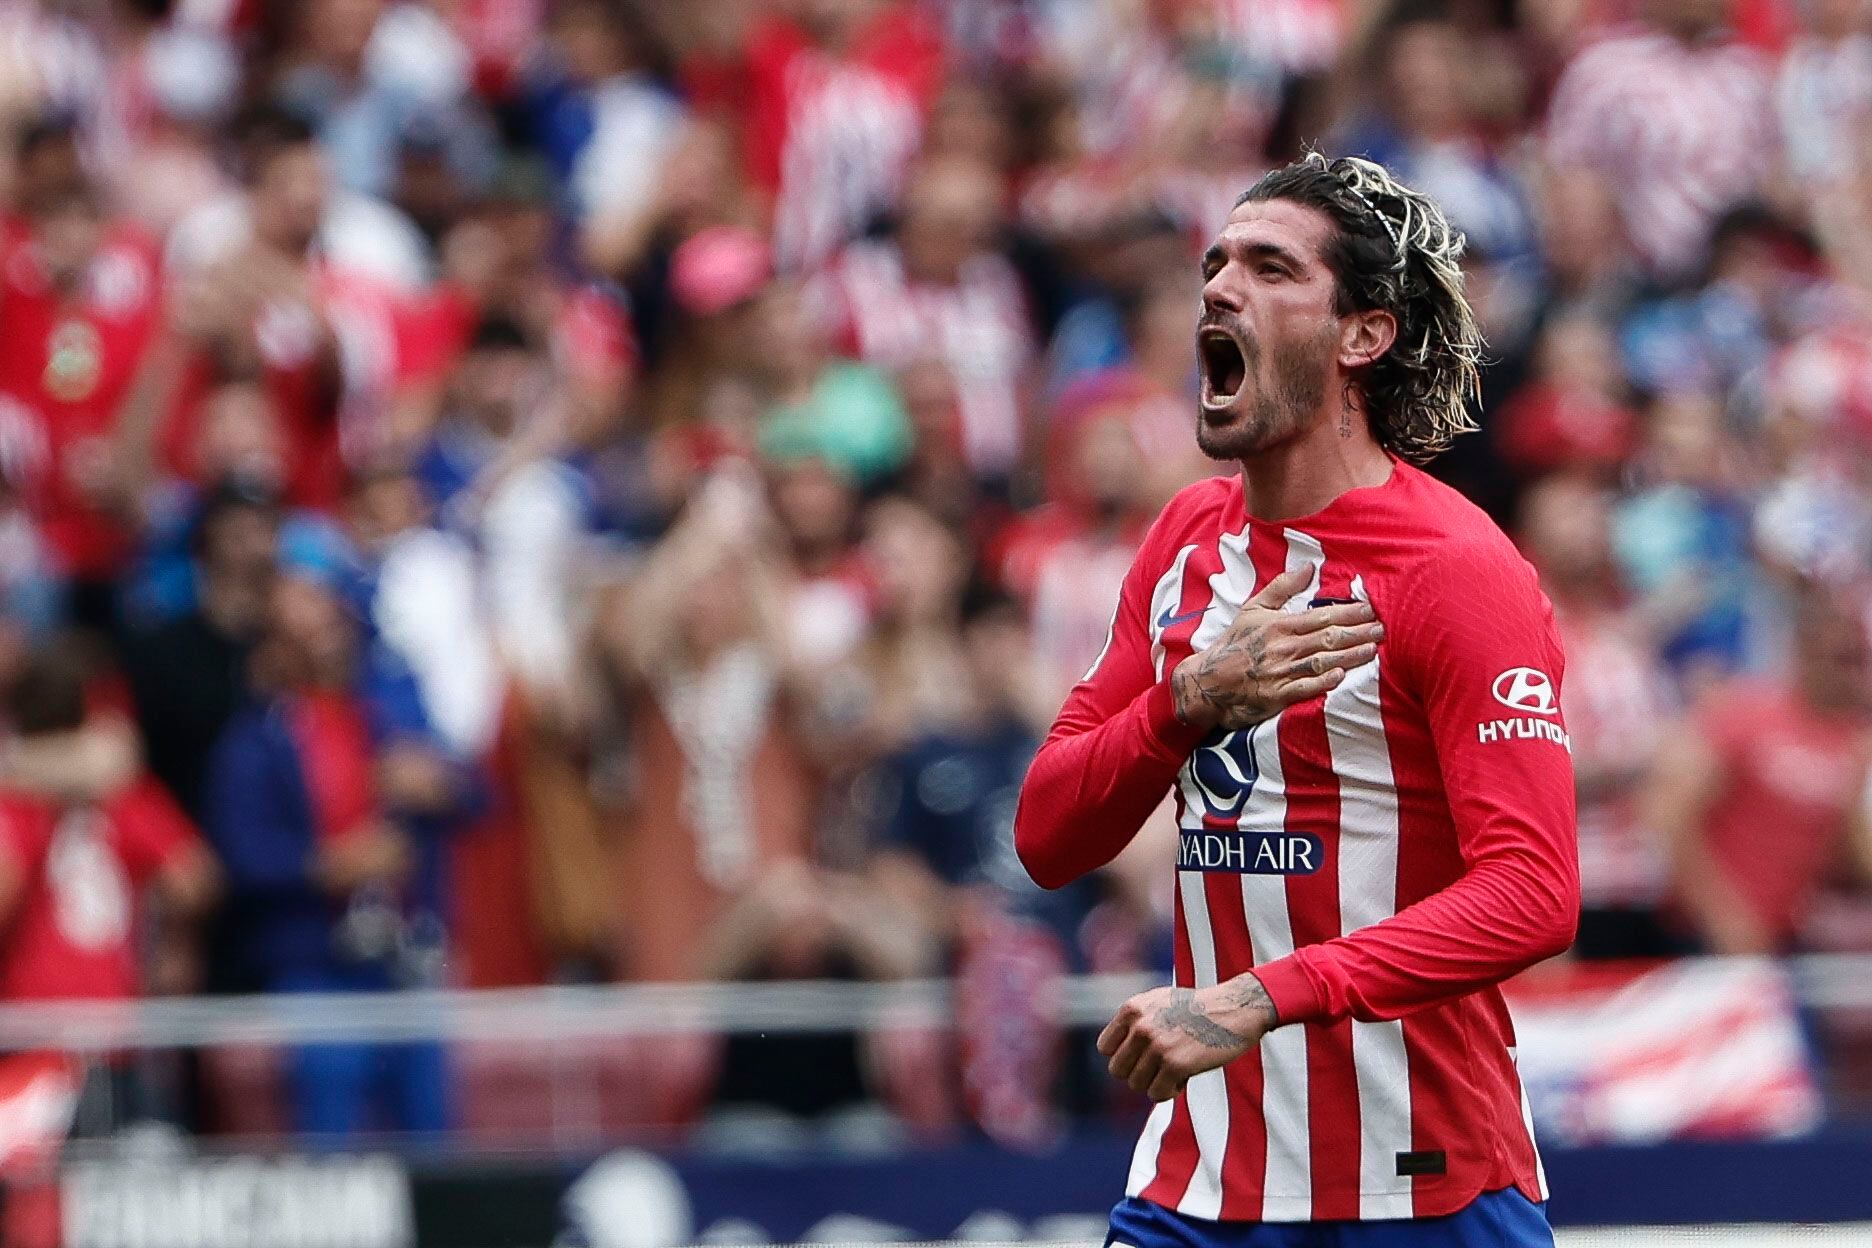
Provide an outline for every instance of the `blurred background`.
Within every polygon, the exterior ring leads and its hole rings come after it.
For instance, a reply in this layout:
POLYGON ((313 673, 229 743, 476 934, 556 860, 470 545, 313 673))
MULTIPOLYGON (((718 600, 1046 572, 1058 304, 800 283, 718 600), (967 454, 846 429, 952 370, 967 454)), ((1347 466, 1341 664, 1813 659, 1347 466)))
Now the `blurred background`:
MULTIPOLYGON (((1011 814, 1023 769, 1064 693, 1095 656, 1142 528, 1177 488, 1215 470, 1193 448, 1196 256, 1256 175, 1308 148, 1373 156, 1440 201, 1468 237, 1467 280, 1489 340, 1481 428, 1435 466, 1511 532, 1540 571, 1565 635, 1586 909, 1575 952, 1512 986, 1560 1225, 1872 1221, 1872 647, 1872 0, 0 0, 0 1243, 19 1245, 621 1246, 922 1238, 1098 1240, 1146 1105, 1105 1077, 1090 1040, 1119 999, 1169 974, 1170 823, 1165 813, 1111 869, 1055 894, 1034 888, 1011 853, 1011 814)), ((1779 1243, 1759 1226, 1696 1242, 1779 1243)), ((1564 1242, 1651 1243, 1619 1230, 1564 1242)))

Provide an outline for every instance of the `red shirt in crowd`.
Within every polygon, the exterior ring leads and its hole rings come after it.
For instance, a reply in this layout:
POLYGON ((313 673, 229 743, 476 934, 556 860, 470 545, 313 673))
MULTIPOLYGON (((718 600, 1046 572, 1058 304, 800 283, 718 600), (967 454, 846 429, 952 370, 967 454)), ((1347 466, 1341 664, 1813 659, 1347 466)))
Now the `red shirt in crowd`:
MULTIPOLYGON (((433 337, 437 323, 430 302, 394 289, 371 275, 317 261, 311 269, 310 307, 293 299, 275 299, 259 308, 253 327, 261 365, 261 382, 278 415, 287 457, 286 495, 293 506, 333 511, 343 501, 348 464, 363 462, 384 442, 390 430, 385 415, 398 394, 436 365, 433 337), (336 337, 336 365, 319 353, 324 334, 321 320, 336 337)), ((195 477, 200 403, 216 379, 212 361, 204 354, 194 359, 185 388, 163 429, 162 450, 169 470, 186 479, 195 477)))
POLYGON ((117 414, 155 327, 160 300, 157 253, 153 242, 129 226, 109 228, 77 292, 68 298, 51 286, 28 228, 16 222, 0 226, 0 433, 0 459, 8 476, 25 489, 43 523, 43 531, 64 571, 80 577, 101 578, 114 573, 127 551, 127 537, 114 517, 92 505, 79 483, 87 469, 102 467, 117 414))
POLYGON ((776 17, 758 31, 748 51, 748 159, 757 182, 774 196, 775 253, 782 266, 798 269, 815 266, 890 204, 906 167, 916 152, 927 114, 942 83, 945 50, 938 32, 909 5, 885 7, 842 56, 813 44, 797 26, 776 17))
POLYGON ((1697 723, 1717 758, 1723 787, 1705 813, 1701 835, 1716 867, 1778 942, 1794 938, 1808 904, 1842 853, 1852 811, 1859 798, 1865 773, 1868 725, 1863 715, 1825 712, 1811 706, 1791 688, 1743 680, 1719 690, 1697 714, 1697 723))
POLYGON ((0 852, 26 882, 0 945, 0 1000, 125 999, 139 994, 134 922, 140 890, 166 865, 195 850, 198 833, 160 786, 147 778, 101 803, 62 805, 19 793, 0 793, 0 852))

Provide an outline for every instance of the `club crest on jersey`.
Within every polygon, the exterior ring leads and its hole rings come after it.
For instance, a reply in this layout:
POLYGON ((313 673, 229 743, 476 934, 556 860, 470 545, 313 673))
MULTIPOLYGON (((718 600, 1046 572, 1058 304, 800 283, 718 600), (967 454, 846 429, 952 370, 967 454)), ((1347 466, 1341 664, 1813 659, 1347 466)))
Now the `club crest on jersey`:
POLYGON ((1177 868, 1184 870, 1264 875, 1313 874, 1322 868, 1324 856, 1323 841, 1313 834, 1291 832, 1263 833, 1229 830, 1184 829, 1180 833, 1177 868))
POLYGON ((1225 731, 1207 738, 1191 755, 1188 766, 1194 789, 1202 805, 1206 820, 1233 820, 1238 817, 1258 778, 1258 768, 1254 748, 1254 735, 1259 725, 1245 730, 1225 731))

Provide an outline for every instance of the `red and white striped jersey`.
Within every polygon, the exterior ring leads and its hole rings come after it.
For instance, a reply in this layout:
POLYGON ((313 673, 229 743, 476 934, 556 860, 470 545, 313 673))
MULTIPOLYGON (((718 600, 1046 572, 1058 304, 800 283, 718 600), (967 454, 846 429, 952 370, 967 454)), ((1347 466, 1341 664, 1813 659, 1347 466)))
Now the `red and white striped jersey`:
POLYGON ((1201 988, 1254 969, 1282 1023, 1244 1057, 1196 1078, 1152 1114, 1137 1148, 1126 1192, 1198 1218, 1256 1221, 1379 1219, 1447 1215, 1485 1191, 1515 1186, 1537 1201, 1547 1194, 1515 1061, 1513 1028, 1496 983, 1571 943, 1579 902, 1571 749, 1558 704, 1562 657, 1551 611, 1532 570, 1481 511, 1422 472, 1399 462, 1386 484, 1348 492, 1313 516, 1273 524, 1247 516, 1239 478, 1212 478, 1181 491, 1156 522, 1124 584, 1105 652, 1068 699, 1024 786, 1015 837, 1023 861, 1039 883, 1055 887, 1110 860, 1172 788, 1179 816, 1175 982, 1201 988), (1177 721, 1167 678, 1183 657, 1216 641, 1248 598, 1285 569, 1313 567, 1314 581, 1287 609, 1336 600, 1369 600, 1388 630, 1378 656, 1326 695, 1244 731, 1201 731, 1177 721))

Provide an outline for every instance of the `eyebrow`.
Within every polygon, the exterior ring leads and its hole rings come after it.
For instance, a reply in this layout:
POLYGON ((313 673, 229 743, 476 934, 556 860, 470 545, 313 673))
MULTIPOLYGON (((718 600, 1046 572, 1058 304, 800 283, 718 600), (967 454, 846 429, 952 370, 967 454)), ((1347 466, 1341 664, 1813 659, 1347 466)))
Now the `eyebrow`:
MULTIPOLYGON (((1295 252, 1276 243, 1262 241, 1246 245, 1243 249, 1247 260, 1271 259, 1297 269, 1303 267, 1303 262, 1295 252)), ((1203 255, 1201 263, 1204 272, 1226 262, 1227 254, 1223 246, 1218 243, 1210 246, 1203 255)))

